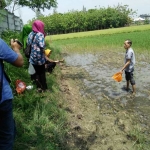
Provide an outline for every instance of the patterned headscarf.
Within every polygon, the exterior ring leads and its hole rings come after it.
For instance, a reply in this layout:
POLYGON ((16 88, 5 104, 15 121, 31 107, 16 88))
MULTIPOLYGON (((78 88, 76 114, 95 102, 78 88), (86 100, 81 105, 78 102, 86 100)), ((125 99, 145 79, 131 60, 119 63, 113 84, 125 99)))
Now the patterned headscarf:
POLYGON ((44 31, 44 23, 42 21, 38 20, 37 20, 35 21, 34 21, 32 25, 32 29, 33 31, 38 33, 39 32, 43 33, 45 37, 46 35, 44 31))

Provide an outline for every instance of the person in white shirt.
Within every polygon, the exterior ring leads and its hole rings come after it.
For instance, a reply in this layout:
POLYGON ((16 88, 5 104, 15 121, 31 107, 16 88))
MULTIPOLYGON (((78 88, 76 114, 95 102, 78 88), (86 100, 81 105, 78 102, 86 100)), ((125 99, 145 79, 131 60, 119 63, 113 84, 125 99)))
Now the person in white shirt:
POLYGON ((126 84, 127 82, 126 87, 127 92, 129 89, 129 83, 131 83, 132 87, 132 91, 133 89, 132 93, 135 94, 136 91, 134 90, 136 90, 135 81, 133 77, 134 68, 135 62, 135 55, 133 49, 131 48, 132 44, 132 41, 130 40, 126 40, 124 43, 124 48, 126 49, 125 58, 125 64, 121 70, 120 71, 122 74, 125 69, 126 84))

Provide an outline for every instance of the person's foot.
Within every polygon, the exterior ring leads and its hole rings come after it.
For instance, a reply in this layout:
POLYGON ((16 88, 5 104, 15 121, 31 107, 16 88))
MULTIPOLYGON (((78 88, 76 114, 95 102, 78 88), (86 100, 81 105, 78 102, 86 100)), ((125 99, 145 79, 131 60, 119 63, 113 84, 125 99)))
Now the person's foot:
POLYGON ((136 93, 134 92, 133 91, 130 97, 133 99, 134 98, 136 93))
POLYGON ((131 91, 129 95, 126 97, 130 98, 134 98, 136 93, 132 91, 131 91))
POLYGON ((39 88, 40 89, 37 89, 38 94, 39 93, 42 93, 43 91, 43 90, 39 88))
POLYGON ((128 88, 125 86, 124 85, 122 89, 125 91, 129 92, 130 90, 130 88, 128 88))

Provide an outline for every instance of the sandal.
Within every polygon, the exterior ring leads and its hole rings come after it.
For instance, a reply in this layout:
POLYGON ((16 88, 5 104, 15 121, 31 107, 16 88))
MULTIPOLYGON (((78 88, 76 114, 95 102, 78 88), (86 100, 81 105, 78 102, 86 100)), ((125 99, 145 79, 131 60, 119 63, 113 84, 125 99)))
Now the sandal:
POLYGON ((42 93, 44 91, 41 89, 37 89, 37 91, 38 93, 42 93))

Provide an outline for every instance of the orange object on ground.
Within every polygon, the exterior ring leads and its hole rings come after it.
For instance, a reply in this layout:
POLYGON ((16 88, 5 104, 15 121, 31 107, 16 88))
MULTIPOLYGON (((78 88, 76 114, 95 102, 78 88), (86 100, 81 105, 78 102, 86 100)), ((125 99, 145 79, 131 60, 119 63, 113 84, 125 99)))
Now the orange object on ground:
POLYGON ((118 82, 122 81, 122 74, 119 72, 115 74, 112 76, 113 79, 118 82))
POLYGON ((16 80, 16 90, 18 94, 20 94, 24 92, 26 88, 26 86, 25 82, 24 82, 20 80, 16 80))

